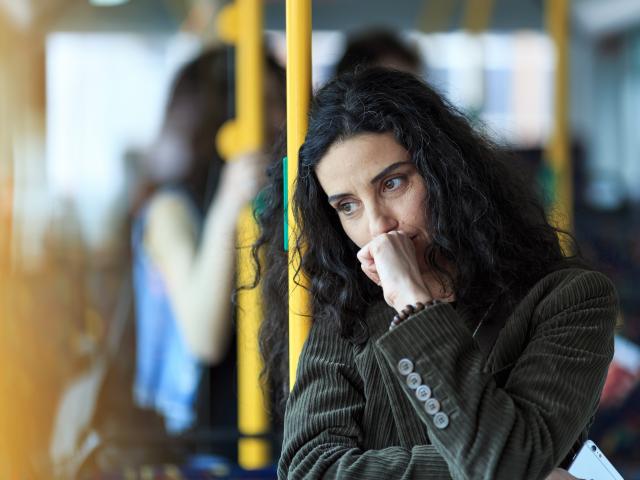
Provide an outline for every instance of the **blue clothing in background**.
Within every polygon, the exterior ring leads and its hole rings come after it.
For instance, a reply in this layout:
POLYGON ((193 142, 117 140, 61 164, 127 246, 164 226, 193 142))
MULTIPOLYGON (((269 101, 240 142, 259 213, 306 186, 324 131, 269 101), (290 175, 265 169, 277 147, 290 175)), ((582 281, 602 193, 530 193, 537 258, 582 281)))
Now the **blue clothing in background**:
POLYGON ((134 221, 132 233, 133 272, 136 318, 136 366, 133 391, 135 401, 140 407, 154 409, 165 418, 165 425, 168 432, 176 434, 183 432, 192 426, 196 419, 196 403, 202 368, 195 356, 191 353, 181 333, 169 299, 165 282, 145 248, 144 235, 149 210, 145 207, 134 221))

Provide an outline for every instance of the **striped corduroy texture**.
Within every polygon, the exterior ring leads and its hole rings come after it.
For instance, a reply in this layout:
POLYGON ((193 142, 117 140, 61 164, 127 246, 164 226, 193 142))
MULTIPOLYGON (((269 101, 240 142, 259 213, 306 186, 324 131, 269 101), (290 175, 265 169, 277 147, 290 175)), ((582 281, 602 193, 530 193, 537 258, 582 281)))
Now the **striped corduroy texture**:
POLYGON ((389 333, 388 326, 394 312, 384 304, 372 307, 366 319, 370 337, 364 345, 355 345, 342 338, 334 328, 315 322, 299 362, 296 383, 287 404, 283 449, 278 471, 279 478, 404 479, 541 479, 562 462, 576 442, 583 439, 597 405, 613 350, 613 336, 618 310, 618 300, 612 283, 600 273, 568 268, 548 275, 535 285, 506 320, 487 356, 481 351, 465 321, 449 304, 439 304, 413 316, 389 333), (449 419, 448 427, 439 430, 396 368, 400 359, 409 358, 425 384, 429 386, 449 419))

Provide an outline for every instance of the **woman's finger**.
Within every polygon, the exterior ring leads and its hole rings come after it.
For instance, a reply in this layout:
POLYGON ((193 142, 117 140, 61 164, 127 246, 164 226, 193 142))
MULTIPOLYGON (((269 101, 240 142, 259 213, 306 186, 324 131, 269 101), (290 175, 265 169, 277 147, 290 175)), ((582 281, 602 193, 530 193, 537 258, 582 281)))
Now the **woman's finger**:
POLYGON ((370 250, 371 242, 370 242, 360 249, 357 253, 357 257, 360 262, 367 265, 369 264, 373 264, 374 260, 370 250))
POLYGON ((379 276, 376 271, 375 268, 367 267, 366 265, 362 264, 361 263, 361 268, 367 277, 370 279, 379 286, 381 284, 379 276))

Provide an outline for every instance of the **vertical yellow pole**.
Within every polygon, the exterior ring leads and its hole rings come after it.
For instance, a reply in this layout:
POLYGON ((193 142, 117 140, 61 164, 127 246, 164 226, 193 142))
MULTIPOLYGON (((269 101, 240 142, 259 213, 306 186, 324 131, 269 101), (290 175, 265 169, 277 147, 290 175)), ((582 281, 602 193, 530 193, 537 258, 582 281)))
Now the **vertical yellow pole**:
MULTIPOLYGON (((268 406, 260 376, 262 365, 258 344, 258 334, 262 317, 260 293, 259 287, 249 290, 239 290, 238 295, 237 330, 238 360, 238 427, 241 435, 263 435, 269 432, 268 406)), ((238 285, 250 285, 253 281, 254 275, 253 260, 251 256, 251 247, 258 237, 258 230, 251 207, 247 207, 240 216, 238 238, 238 285)), ((238 462, 244 469, 255 469, 265 467, 270 464, 271 454, 269 441, 259 438, 240 438, 238 445, 238 462)))
POLYGON ((424 5, 418 21, 418 28, 425 33, 444 31, 448 30, 456 6, 456 2, 449 0, 424 0, 424 5))
POLYGON ((462 24, 464 29, 473 33, 480 33, 487 30, 490 22, 495 0, 467 0, 465 5, 462 24))
POLYGON ((304 287, 308 284, 301 274, 296 277, 295 273, 300 264, 300 258, 295 255, 296 251, 295 247, 299 230, 292 212, 292 199, 298 172, 298 151, 305 138, 308 124, 307 119, 311 90, 311 0, 287 0, 286 5, 287 86, 287 141, 288 211, 289 281, 289 362, 290 388, 294 384, 299 356, 311 326, 308 290, 304 287))
POLYGON ((238 6, 239 32, 239 38, 237 44, 237 71, 236 75, 237 97, 237 109, 238 117, 242 126, 241 141, 243 150, 252 151, 261 150, 264 146, 264 104, 263 97, 264 83, 263 79, 264 63, 262 34, 263 12, 262 0, 236 0, 238 6))
POLYGON ((222 127, 216 140, 219 151, 226 159, 241 152, 261 150, 264 142, 264 123, 263 79, 264 61, 262 39, 262 2, 258 0, 238 0, 226 6, 220 13, 218 19, 218 30, 221 38, 228 43, 236 45, 236 120, 228 122, 222 127))
MULTIPOLYGON (((263 80, 264 60, 262 40, 262 0, 237 0, 222 11, 219 18, 219 32, 223 39, 236 45, 236 120, 228 123, 222 128, 217 139, 219 152, 226 158, 244 152, 262 150, 264 141, 264 111, 263 80)), ((267 434, 269 430, 267 403, 260 379, 262 364, 258 344, 258 333, 262 317, 259 288, 248 290, 240 290, 238 294, 237 328, 238 376, 238 428, 241 435, 252 436, 267 434)), ((241 214, 238 223, 238 286, 249 285, 253 282, 254 272, 251 247, 258 237, 258 229, 252 214, 252 206, 247 206, 241 214)), ((240 438, 238 445, 238 462, 244 469, 255 469, 267 466, 270 462, 271 455, 269 442, 263 438, 240 438)))
POLYGON ((554 44, 556 53, 554 113, 552 136, 547 147, 546 157, 554 177, 554 200, 552 210, 552 219, 555 226, 567 231, 571 231, 573 227, 573 199, 572 166, 570 156, 570 144, 568 124, 568 80, 569 14, 570 0, 546 0, 546 17, 547 27, 554 44))

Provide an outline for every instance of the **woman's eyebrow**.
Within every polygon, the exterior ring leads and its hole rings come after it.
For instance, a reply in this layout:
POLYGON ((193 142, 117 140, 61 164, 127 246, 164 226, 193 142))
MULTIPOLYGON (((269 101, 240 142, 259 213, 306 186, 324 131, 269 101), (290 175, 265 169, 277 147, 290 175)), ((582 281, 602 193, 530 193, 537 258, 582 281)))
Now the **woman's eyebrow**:
POLYGON ((413 165, 412 162, 408 161, 402 161, 389 165, 389 166, 385 168, 371 179, 370 183, 373 184, 377 183, 378 181, 389 173, 404 165, 409 164, 413 165))
POLYGON ((328 202, 331 204, 349 195, 350 194, 345 193, 342 193, 338 194, 332 195, 327 198, 328 202))

